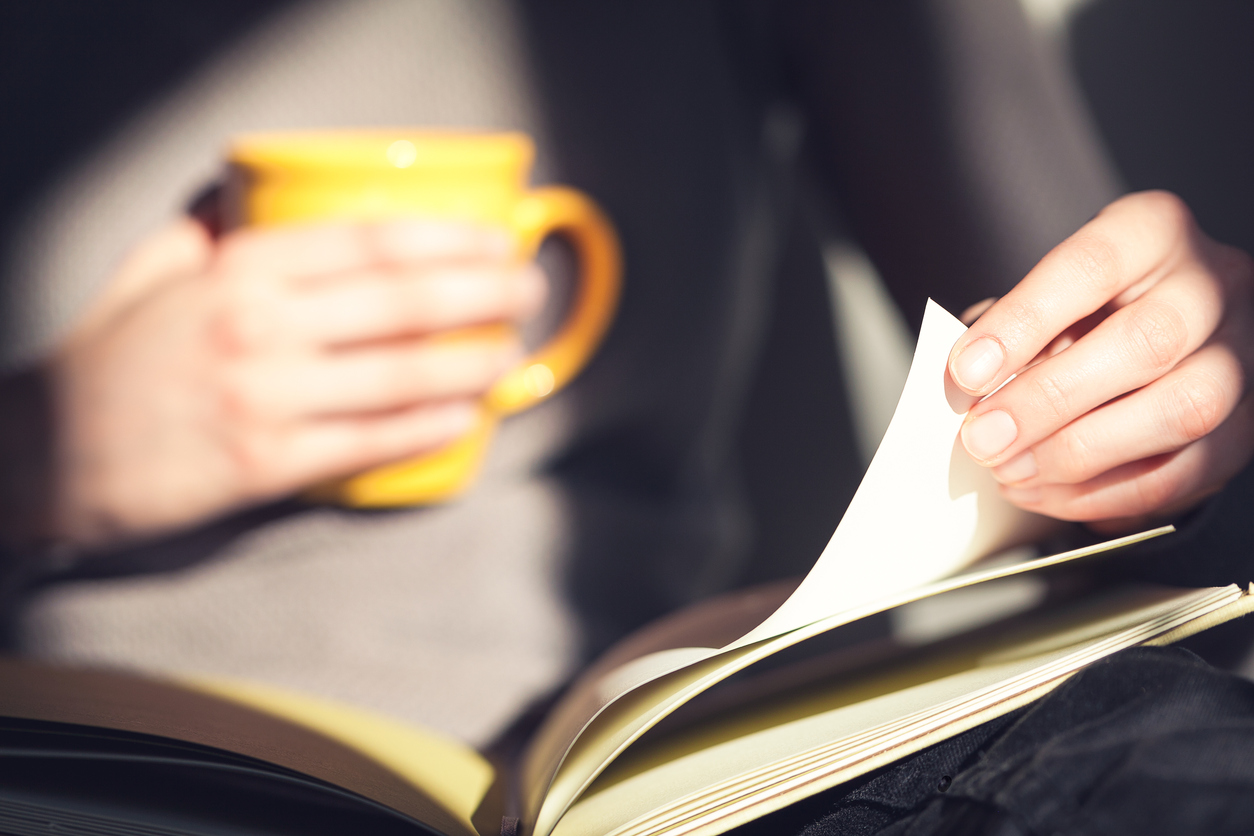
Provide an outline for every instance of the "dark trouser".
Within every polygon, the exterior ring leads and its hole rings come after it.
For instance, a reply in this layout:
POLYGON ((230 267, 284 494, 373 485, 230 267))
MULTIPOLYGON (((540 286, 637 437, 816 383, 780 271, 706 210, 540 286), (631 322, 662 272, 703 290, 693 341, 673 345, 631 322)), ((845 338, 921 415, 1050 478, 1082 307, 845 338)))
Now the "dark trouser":
POLYGON ((1233 834, 1254 832, 1254 683, 1212 668, 1189 651, 1178 648, 1138 648, 1122 652, 1085 669, 1032 706, 983 725, 878 772, 851 787, 840 787, 737 831, 738 835, 797 832, 809 836, 939 836, 943 834, 1023 836, 1030 834, 1233 834))

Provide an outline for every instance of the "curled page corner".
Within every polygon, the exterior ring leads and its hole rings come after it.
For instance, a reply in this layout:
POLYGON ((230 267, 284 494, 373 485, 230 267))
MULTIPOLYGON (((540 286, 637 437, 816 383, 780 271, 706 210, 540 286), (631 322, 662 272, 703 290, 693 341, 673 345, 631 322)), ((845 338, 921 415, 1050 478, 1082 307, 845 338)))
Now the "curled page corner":
POLYGON ((919 338, 903 392, 889 426, 858 489, 827 546, 798 589, 765 621, 725 649, 741 647, 803 627, 833 614, 942 578, 986 555, 1027 540, 1048 526, 1046 519, 1022 510, 1002 498, 990 473, 970 459, 957 438, 966 412, 977 400, 954 388, 945 375, 949 352, 967 327, 929 298, 919 338))

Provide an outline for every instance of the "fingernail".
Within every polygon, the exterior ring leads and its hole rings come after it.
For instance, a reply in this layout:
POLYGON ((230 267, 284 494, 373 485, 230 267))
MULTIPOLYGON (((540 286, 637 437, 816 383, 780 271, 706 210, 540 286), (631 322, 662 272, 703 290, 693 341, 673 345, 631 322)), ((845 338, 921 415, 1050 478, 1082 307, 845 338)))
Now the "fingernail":
POLYGON ((1034 455, 1031 450, 1026 450, 1008 461, 992 470, 992 475, 1000 482, 1007 485, 1011 485, 1025 481, 1037 476, 1038 470, 1034 455))
POLYGON ((1004 351, 997 341, 988 337, 982 337, 962 349, 951 365, 951 372, 956 382, 965 389, 972 392, 980 392, 994 380, 1005 359, 1004 351))
POLYGON ((1029 488, 1014 488, 1002 486, 1000 490, 1004 497, 1013 502, 1023 504, 1034 504, 1040 501, 1042 494, 1041 488, 1037 487, 1029 488))
POLYGON ((988 462, 994 459, 1014 442, 1017 436, 1017 427, 1012 417, 1004 410, 995 410, 983 414, 966 423, 962 430, 963 443, 970 454, 979 461, 988 462))

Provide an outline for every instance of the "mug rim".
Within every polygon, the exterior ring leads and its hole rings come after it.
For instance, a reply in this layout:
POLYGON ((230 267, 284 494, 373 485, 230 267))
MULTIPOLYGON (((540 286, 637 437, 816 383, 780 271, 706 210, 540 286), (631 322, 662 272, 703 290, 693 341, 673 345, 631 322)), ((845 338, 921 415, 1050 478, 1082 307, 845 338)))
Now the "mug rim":
POLYGON ((230 138, 226 158, 230 163, 254 170, 309 171, 348 170, 403 171, 439 169, 528 168, 534 157, 534 143, 528 135, 519 131, 494 131, 454 128, 372 127, 304 129, 242 133, 230 138))

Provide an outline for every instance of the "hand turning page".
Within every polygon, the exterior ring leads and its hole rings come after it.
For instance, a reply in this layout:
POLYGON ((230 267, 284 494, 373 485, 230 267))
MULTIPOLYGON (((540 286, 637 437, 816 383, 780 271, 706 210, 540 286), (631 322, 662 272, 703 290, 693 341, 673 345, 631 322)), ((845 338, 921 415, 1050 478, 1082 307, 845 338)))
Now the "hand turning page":
POLYGON ((911 368, 893 419, 859 488, 827 547, 800 586, 772 615, 742 637, 721 648, 676 648, 643 656, 592 682, 580 682, 550 717, 531 746, 523 768, 526 819, 536 818, 535 834, 544 836, 608 763, 660 719, 703 690, 775 652, 844 623, 942 591, 1118 547, 1169 530, 1160 529, 1036 561, 959 575, 959 571, 982 557, 1037 538, 1055 522, 1020 510, 1002 498, 990 474, 970 460, 957 438, 961 424, 974 399, 946 385, 947 355, 966 326, 929 300, 911 368))

